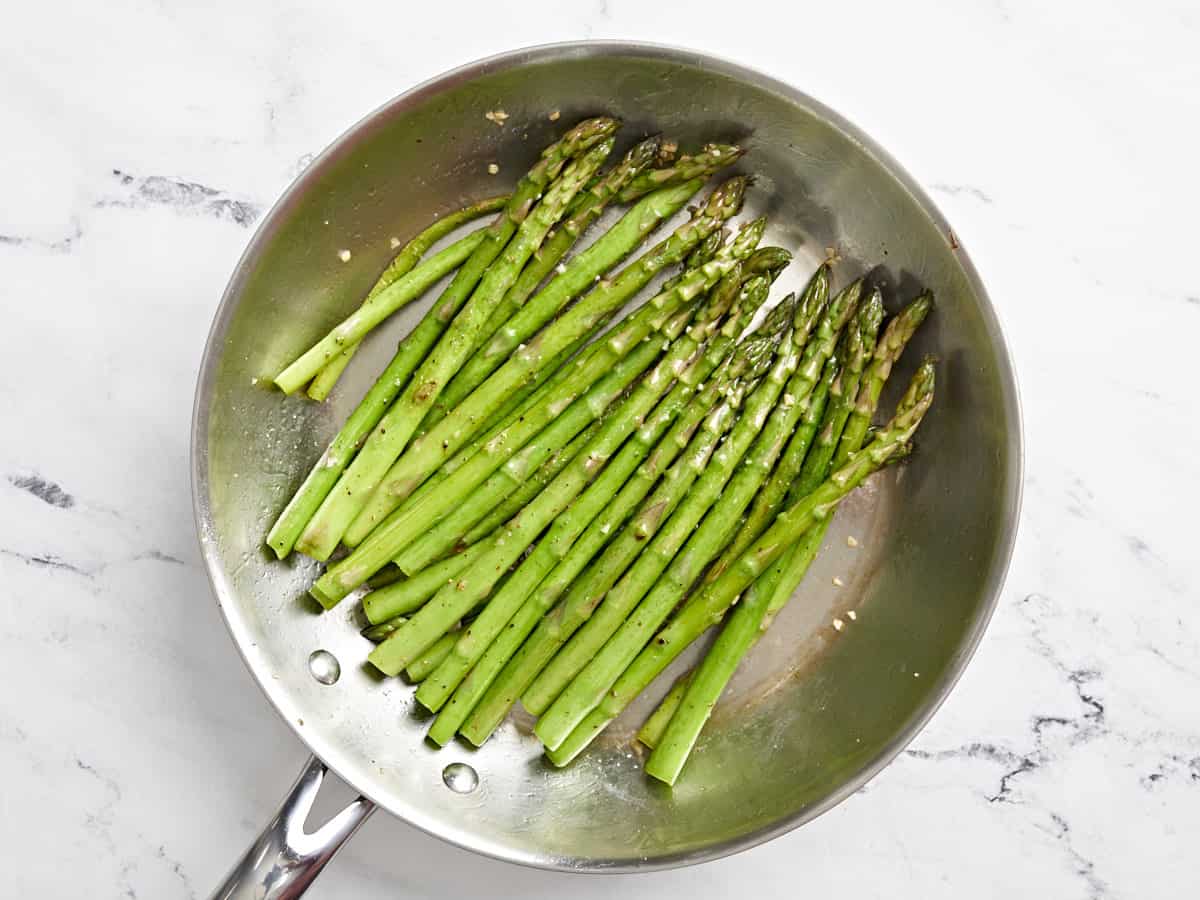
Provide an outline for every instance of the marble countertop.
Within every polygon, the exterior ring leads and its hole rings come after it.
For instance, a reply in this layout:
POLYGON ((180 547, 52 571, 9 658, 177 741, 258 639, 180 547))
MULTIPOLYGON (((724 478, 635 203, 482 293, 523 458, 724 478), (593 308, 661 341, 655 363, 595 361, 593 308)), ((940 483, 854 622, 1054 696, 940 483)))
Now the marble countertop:
POLYGON ((771 72, 838 109, 889 149, 934 195, 972 255, 1000 310, 1021 377, 1028 446, 1024 519, 1007 586, 985 641, 958 688, 917 741, 861 793, 801 830, 737 857, 684 871, 598 879, 535 872, 468 855, 384 815, 374 816, 309 894, 318 897, 632 897, 758 896, 923 897, 1171 898, 1189 894, 1200 879, 1200 580, 1194 567, 1194 508, 1200 497, 1194 354, 1200 314, 1193 214, 1200 196, 1195 160, 1200 131, 1200 10, 1186 0, 944 3, 739 4, 732 17, 697 1, 683 18, 668 3, 524 1, 517 16, 467 2, 452 17, 385 3, 118 3, 22 5, 1 33, 0 280, 6 298, 0 400, 0 565, 4 588, 0 634, 8 688, 0 694, 4 858, 13 897, 204 897, 273 810, 307 754, 251 684, 212 602, 193 533, 186 454, 195 374, 216 301, 259 216, 309 159, 359 116, 417 81, 477 56, 524 44, 593 37, 646 38, 704 49, 771 72))

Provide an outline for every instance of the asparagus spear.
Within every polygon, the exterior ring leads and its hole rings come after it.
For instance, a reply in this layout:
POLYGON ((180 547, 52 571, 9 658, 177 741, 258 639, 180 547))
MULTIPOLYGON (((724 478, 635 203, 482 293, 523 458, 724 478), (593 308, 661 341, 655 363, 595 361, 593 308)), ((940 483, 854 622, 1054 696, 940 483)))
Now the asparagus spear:
MULTIPOLYGON (((444 553, 460 539, 466 544, 473 543, 504 523, 542 489, 566 463, 568 458, 555 450, 579 424, 570 420, 574 413, 581 422, 595 415, 594 409, 578 409, 578 401, 502 467, 464 504, 455 509, 435 527, 420 537, 398 557, 412 571, 418 570, 431 560, 444 553), (552 450, 560 460, 557 467, 544 465, 539 475, 531 477, 530 473, 552 450), (468 532, 464 533, 470 522, 488 509, 492 510, 468 532), (505 494, 503 503, 497 499, 505 494)), ((761 272, 773 275, 790 261, 791 255, 780 247, 767 247, 756 251, 746 262, 745 271, 751 275, 761 272)), ((732 290, 737 291, 740 282, 734 280, 732 290)))
POLYGON ((386 621, 376 624, 369 625, 361 631, 362 636, 375 643, 380 643, 396 631, 406 621, 406 617, 402 616, 396 616, 386 621))
POLYGON ((370 592, 363 599, 363 607, 368 620, 374 623, 380 623, 402 614, 410 613, 420 607, 444 585, 451 582, 458 573, 472 564, 482 552, 483 546, 477 544, 459 553, 433 564, 412 577, 370 592))
MULTIPOLYGON (((796 332, 804 336, 821 317, 793 373, 789 373, 782 398, 756 410, 757 420, 730 438, 746 435, 732 466, 720 454, 697 488, 700 496, 711 496, 704 521, 693 534, 689 527, 684 547, 669 546, 659 565, 637 563, 646 573, 646 580, 636 593, 636 609, 627 620, 608 631, 597 635, 611 640, 605 647, 584 643, 574 650, 572 680, 547 710, 534 732, 549 748, 558 746, 601 697, 730 537, 740 517, 769 472, 804 409, 804 405, 836 343, 838 335, 856 307, 861 285, 845 290, 827 306, 829 269, 821 266, 811 280, 798 309, 796 332)), ((573 649, 569 644, 558 667, 565 674, 573 649)), ((557 691, 561 684, 551 684, 544 695, 557 691)), ((647 550, 654 562, 654 543, 647 550)), ((585 628, 594 629, 595 618, 585 628)))
POLYGON ((906 446, 933 400, 934 366, 928 359, 917 371, 891 422, 815 491, 788 507, 765 533, 715 581, 704 587, 641 651, 586 717, 547 754, 555 765, 563 766, 575 758, 653 679, 735 601, 740 593, 750 586, 777 557, 814 525, 826 520, 849 492, 906 446))
MULTIPOLYGON (((710 669, 702 684, 691 690, 680 723, 672 727, 676 735, 664 758, 647 767, 647 772, 673 783, 716 701, 740 659, 788 601, 819 550, 829 524, 829 519, 808 531, 761 575, 738 605, 726 628, 734 633, 718 639, 722 649, 708 651, 714 662, 703 664, 710 669)), ((843 431, 852 412, 860 423, 869 423, 883 383, 863 393, 864 406, 856 411, 856 397, 864 369, 874 351, 882 313, 881 298, 876 291, 860 311, 855 328, 849 329, 846 354, 847 365, 834 382, 830 407, 822 423, 820 434, 788 494, 793 503, 819 487, 833 467, 841 467, 860 446, 866 431, 859 424, 842 440, 843 431)), ((893 321, 890 334, 881 351, 886 360, 874 368, 873 378, 883 379, 928 310, 928 304, 921 298, 893 321)), ((714 580, 715 565, 706 580, 714 580)))
MULTIPOLYGON (((732 360, 722 365, 737 335, 741 333, 766 294, 765 279, 754 279, 740 298, 740 318, 730 318, 717 336, 708 343, 705 354, 695 363, 608 468, 617 471, 643 460, 605 509, 572 544, 569 551, 542 582, 471 671, 449 704, 471 713, 460 732, 473 743, 480 746, 503 719, 507 711, 571 632, 559 622, 552 630, 542 618, 641 503, 660 476, 686 448, 700 425, 740 377, 752 382, 765 373, 780 334, 767 328, 741 346, 732 360), (691 398, 691 385, 698 385, 713 375, 691 398), (676 415, 677 419, 663 437, 663 431, 676 415), (524 640, 536 626, 538 630, 528 642, 524 640)), ((623 530, 577 585, 593 595, 592 608, 644 545, 644 541, 623 530)), ((652 504, 667 505, 667 499, 657 495, 652 504)))
POLYGON ((539 493, 573 460, 599 427, 600 421, 593 422, 564 448, 555 452, 537 471, 461 537, 460 543, 463 548, 478 542, 508 521, 539 493))
MULTIPOLYGON (((840 375, 839 361, 832 357, 826 368, 822 383, 811 397, 800 424, 796 429, 770 478, 755 497, 749 513, 733 539, 705 576, 708 581, 715 579, 774 519, 790 488, 794 488, 809 450, 823 422, 826 401, 833 388, 833 383, 840 375)), ((842 359, 846 361, 851 377, 856 380, 870 352, 864 345, 864 329, 870 332, 872 345, 883 314, 882 296, 876 289, 859 310, 856 320, 846 331, 842 349, 842 359)))
MULTIPOLYGON (((636 514, 602 555, 589 566, 588 571, 575 582, 561 604, 542 623, 515 663, 517 670, 507 676, 522 693, 522 703, 535 715, 545 710, 586 659, 618 626, 638 597, 633 585, 624 583, 613 589, 619 578, 635 578, 629 568, 641 554, 654 530, 668 521, 708 462, 716 445, 732 422, 722 415, 703 417, 704 413, 726 389, 721 376, 736 377, 738 369, 750 369, 736 395, 728 395, 735 409, 740 405, 740 395, 775 363, 775 353, 780 344, 780 335, 791 328, 792 304, 786 301, 775 308, 764 323, 762 338, 744 345, 730 365, 731 372, 723 372, 708 383, 691 408, 701 404, 703 426, 698 432, 695 422, 680 422, 687 430, 671 434, 659 444, 650 460, 622 490, 622 498, 631 493, 635 504, 649 492, 660 472, 666 472, 660 484, 639 506, 636 514), (574 657, 555 653, 573 636, 578 653, 574 657), (599 607, 600 615, 591 619, 599 607)), ((681 522, 680 531, 686 530, 688 522, 681 522)), ((670 539, 679 545, 678 534, 670 539)), ((649 573, 639 579, 645 584, 649 573)))
POLYGON ((736 162, 745 152, 741 147, 721 144, 709 144, 697 154, 680 157, 667 167, 646 171, 637 176, 619 194, 620 202, 629 202, 663 186, 680 183, 696 177, 707 177, 720 169, 736 162))
MULTIPOLYGON (((524 429, 530 435, 541 429, 541 423, 563 408, 601 373, 701 292, 707 289, 741 258, 748 254, 761 234, 764 223, 759 221, 745 227, 718 256, 698 270, 685 276, 672 290, 660 293, 627 319, 623 325, 608 334, 597 352, 586 356, 586 365, 574 366, 570 376, 502 435, 489 442, 471 461, 482 458, 485 462, 468 473, 478 484, 528 438, 510 439, 524 429)), ((330 608, 386 563, 430 523, 435 521, 461 498, 449 491, 441 490, 427 496, 420 509, 411 511, 398 510, 347 558, 329 569, 309 592, 330 608), (418 529, 412 530, 414 520, 421 522, 426 517, 418 529)), ((441 425, 448 423, 465 407, 461 407, 441 425)), ((472 468, 465 465, 456 476, 472 468)), ((570 312, 558 322, 568 322, 570 312)), ((503 368, 492 379, 503 374, 503 368)))
MULTIPOLYGON (((810 529, 763 573, 746 592, 697 671, 694 682, 646 765, 647 773, 669 784, 674 784, 722 691, 741 661, 795 590, 818 551, 831 520, 831 516, 810 529)), ((829 455, 813 451, 794 487, 794 499, 805 497, 820 486, 835 464, 829 455)), ((839 398, 824 425, 826 432, 838 431, 846 423, 853 397, 846 401, 839 398)), ((849 443, 838 443, 836 466, 843 466, 862 444, 856 428, 847 438, 849 443)), ((872 311, 865 322, 861 321, 862 348, 872 344, 880 320, 872 311)), ((910 336, 924 314, 918 307, 916 316, 902 316, 893 338, 902 330, 910 336)), ((869 421, 875 411, 870 397, 878 398, 879 390, 867 390, 865 398, 872 408, 854 412, 869 421)), ((906 336, 902 341, 888 340, 885 353, 895 359, 907 341, 906 336)), ((874 377, 878 378, 884 367, 876 367, 874 377)))
MULTIPOLYGON (((300 534, 360 447, 409 378, 439 331, 430 313, 400 344, 396 354, 331 442, 274 524, 267 538, 267 543, 281 560, 291 552, 300 534)), ((464 238, 419 265, 381 296, 392 298, 411 292, 413 300, 431 285, 463 262, 484 239, 485 233, 480 231, 464 238)))
MULTIPOLYGON (((500 427, 475 439, 444 464, 406 501, 406 505, 414 503, 459 468, 481 448, 490 443, 508 426, 519 418, 528 426, 530 421, 525 414, 535 402, 555 388, 561 379, 556 378, 546 384, 546 389, 507 417, 500 427)), ((745 284, 752 276, 762 273, 772 278, 790 262, 791 254, 779 247, 766 247, 755 251, 745 262, 729 272, 721 281, 729 283, 732 290, 737 292, 740 286, 743 293, 754 290, 745 284)), ((525 487, 512 495, 469 532, 463 539, 466 544, 471 544, 503 523, 523 505, 522 496, 528 501, 541 488, 528 482, 525 487)), ((688 256, 687 269, 698 268, 711 259, 721 242, 721 232, 714 232, 688 256)), ((684 279, 682 274, 664 283, 662 290, 671 291, 684 279)), ((603 350, 603 345, 593 345, 588 352, 603 350)))
MULTIPOLYGON (((470 298, 419 368, 414 372, 406 389, 388 410, 336 486, 312 518, 297 544, 301 550, 314 558, 326 560, 373 491, 402 452, 443 387, 479 344, 481 327, 525 263, 586 180, 598 169, 614 144, 608 137, 570 163, 529 215, 524 218, 511 242, 486 270, 470 298)), ((445 293, 453 295, 458 276, 445 293)), ((438 305, 447 303, 444 294, 438 305)), ((459 274, 467 271, 466 264, 459 274)))
MULTIPOLYGON (((575 207, 561 225, 552 233, 518 277, 483 329, 487 339, 449 383, 422 426, 431 427, 482 383, 510 354, 518 345, 536 333, 570 298, 556 298, 555 302, 533 302, 527 307, 526 302, 544 279, 555 269, 584 232, 599 216, 625 185, 653 161, 662 140, 656 136, 634 146, 619 164, 579 196, 575 207)), ((576 294, 595 277, 576 260, 564 267, 554 281, 582 274, 576 294)), ((677 210, 664 207, 654 210, 662 214, 656 218, 648 217, 640 223, 638 242, 677 210)), ((584 253, 593 257, 602 254, 613 257, 608 269, 635 248, 631 241, 619 256, 602 246, 584 253)))
MULTIPOLYGON (((819 428, 816 445, 806 452, 799 445, 807 447, 812 438, 801 441, 801 428, 797 431, 770 482, 756 498, 752 516, 762 503, 772 504, 771 516, 777 511, 778 503, 769 493, 780 483, 790 499, 795 500, 815 490, 828 475, 832 455, 848 416, 853 408, 860 378, 874 349, 883 311, 879 292, 875 291, 861 307, 852 326, 848 328, 839 352, 846 365, 838 371, 830 389, 830 398, 819 428), (796 455, 803 455, 801 472, 793 472, 796 455), (827 446, 822 462, 813 462, 822 456, 827 446)), ((825 534, 826 524, 807 532, 798 544, 784 552, 751 587, 735 609, 734 618, 748 617, 757 623, 759 635, 768 625, 772 609, 778 612, 804 574, 798 574, 779 603, 776 590, 784 581, 784 570, 794 554, 801 554, 810 561, 825 534)), ((761 532, 743 526, 734 540, 706 575, 706 583, 715 579, 761 532)), ((729 668, 723 680, 710 677, 704 692, 695 691, 689 700, 686 716, 707 715, 708 703, 714 703, 734 669, 729 668)), ((683 696, 681 689, 671 692, 652 716, 656 728, 648 732, 654 742, 642 741, 652 748, 659 742, 683 696), (674 705, 667 709, 668 699, 674 705)))
MULTIPOLYGON (((430 529, 423 533, 393 558, 406 573, 418 572, 430 562, 451 549, 464 533, 523 485, 534 482, 534 474, 554 453, 561 449, 579 432, 598 419, 658 358, 663 348, 658 343, 644 342, 622 360, 587 392, 501 466, 480 486, 467 496, 430 529)), ((691 312, 688 308, 663 332, 668 340, 684 329, 691 312)))
MULTIPOLYGON (((480 217, 501 210, 509 200, 508 195, 501 195, 470 204, 437 220, 402 247, 372 287, 365 300, 369 301, 411 270, 435 243, 463 225, 480 217)), ((325 400, 360 345, 356 342, 345 347, 319 371, 310 384, 306 392, 310 398, 319 402, 325 400)))
POLYGON ((636 737, 638 741, 652 750, 660 744, 670 722, 683 700, 686 691, 694 675, 694 670, 690 670, 677 678, 654 711, 638 731, 636 737))
MULTIPOLYGON (((836 407, 830 421, 826 423, 817 444, 809 455, 789 496, 792 502, 814 491, 830 470, 842 468, 865 441, 886 380, 911 338, 932 309, 932 294, 926 293, 916 298, 891 320, 877 343, 873 337, 879 322, 863 321, 864 347, 872 354, 870 363, 857 379, 850 379, 835 396, 836 407)), ((780 558, 777 585, 773 587, 766 620, 768 624, 788 600, 803 578, 823 539, 829 523, 825 521, 780 558)))
POLYGON ((407 576, 396 566, 390 566, 380 570, 366 582, 366 586, 372 590, 388 586, 394 583, 405 580, 407 576))
POLYGON ((456 628, 444 635, 427 649, 405 669, 405 676, 409 682, 419 684, 424 682, 437 668, 451 652, 460 630, 456 628))
MULTIPOLYGON (((605 140, 616 130, 618 122, 607 118, 597 118, 582 122, 545 150, 537 164, 526 173, 509 199, 502 214, 484 232, 479 243, 435 306, 435 317, 447 324, 471 293, 487 268, 498 255, 527 216, 535 200, 558 175, 569 159, 597 143, 605 140)), ((287 394, 293 393, 305 384, 346 345, 360 340, 366 332, 394 310, 398 283, 376 296, 376 303, 366 304, 280 373, 274 381, 287 394)))
MULTIPOLYGON (((746 179, 732 179, 712 192, 703 214, 677 229, 672 236, 641 256, 610 281, 601 281, 591 292, 517 352, 441 422, 408 449, 392 467, 377 492, 347 534, 347 542, 355 546, 446 459, 466 442, 503 402, 506 395, 537 374, 547 361, 609 318, 665 267, 678 262, 741 207, 746 179)), ((580 393, 628 347, 614 345, 612 336, 593 351, 585 353, 550 392, 526 412, 521 426, 529 436, 541 429, 552 416, 580 393)), ((656 304, 634 315, 640 323, 669 318, 673 311, 658 308, 672 299, 682 303, 711 286, 731 262, 715 260, 702 269, 685 275, 673 288, 659 293, 656 304)), ((691 197, 701 183, 691 182, 667 190, 691 197)), ((507 439, 503 442, 514 450, 521 445, 507 439)))
MULTIPOLYGON (((659 511, 653 510, 630 523, 636 535, 658 530, 628 571, 606 597, 604 603, 531 685, 522 700, 531 711, 546 709, 534 732, 547 746, 554 747, 567 732, 597 701, 581 706, 591 682, 598 682, 616 657, 610 653, 596 654, 623 627, 622 623, 637 607, 636 619, 643 620, 641 603, 686 543, 692 544, 692 533, 718 498, 758 435, 800 361, 802 344, 822 309, 825 296, 816 289, 797 305, 792 338, 783 343, 771 371, 746 401, 746 409, 722 445, 703 466, 695 484, 662 527, 658 528, 659 511)), ((618 676, 623 665, 612 674, 609 683, 618 676)))
MULTIPOLYGON (((508 566, 559 513, 581 493, 655 405, 670 389, 676 376, 698 349, 697 339, 690 332, 673 341, 666 355, 606 420, 597 435, 573 462, 517 516, 507 524, 472 571, 464 574, 456 585, 440 591, 413 620, 385 644, 377 648, 369 658, 382 672, 395 673, 397 661, 406 659, 441 634, 459 607, 476 601, 490 592, 495 582, 491 570, 508 566)), ((710 311, 708 306, 702 314, 702 321, 715 321, 725 310, 710 311)), ((499 620, 501 627, 515 609, 499 620)))
MULTIPOLYGON (((600 515, 649 449, 642 437, 644 423, 591 485, 555 519, 544 538, 506 586, 493 597, 485 611, 460 640, 452 653, 417 698, 429 709, 439 709, 530 594, 566 555, 579 535, 596 516, 600 515)), ((639 389, 659 397, 664 392, 651 383, 657 376, 669 383, 674 376, 687 391, 692 389, 681 377, 705 355, 696 355, 713 336, 737 295, 732 291, 715 291, 709 303, 702 309, 685 335, 674 342, 669 352, 639 389)), ((442 745, 451 738, 470 709, 460 702, 438 719, 429 736, 442 745)), ((662 433, 669 424, 668 414, 682 410, 682 402, 661 412, 659 408, 671 403, 674 387, 659 403, 651 419, 662 433)), ((632 395, 615 416, 651 407, 632 395)), ((742 319, 740 310, 732 310, 731 320, 742 319)))
MULTIPOLYGON (((332 488, 353 454, 375 426, 420 360, 409 344, 430 321, 436 321, 432 311, 402 345, 396 357, 381 375, 312 471, 269 535, 268 542, 280 558, 290 553, 301 532, 324 498, 332 488)), ((587 334, 562 351, 537 378, 512 393, 509 400, 495 415, 495 420, 485 423, 483 431, 515 418, 537 399, 541 390, 550 388, 556 373, 591 335, 587 334)), ((460 456, 447 461, 443 468, 451 471, 486 442, 486 436, 460 450, 460 456)), ((561 372, 560 378, 569 373, 561 372)))

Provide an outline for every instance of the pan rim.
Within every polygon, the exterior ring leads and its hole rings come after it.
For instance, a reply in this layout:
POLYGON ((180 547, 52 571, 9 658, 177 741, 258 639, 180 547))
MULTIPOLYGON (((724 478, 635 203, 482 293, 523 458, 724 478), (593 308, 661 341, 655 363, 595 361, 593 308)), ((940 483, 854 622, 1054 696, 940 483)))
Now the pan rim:
POLYGON ((389 807, 378 799, 373 784, 361 784, 324 760, 318 735, 306 734, 286 712, 278 684, 256 666, 247 649, 251 641, 241 616, 229 606, 234 591, 219 557, 211 521, 207 443, 211 396, 222 346, 251 266, 319 174, 365 132, 430 95, 457 84, 496 71, 565 58, 629 55, 704 67, 781 96, 815 114, 850 138, 900 185, 916 205, 943 234, 951 233, 949 222, 917 182, 887 151, 842 115, 789 84, 759 70, 703 51, 658 43, 620 40, 590 40, 538 44, 490 55, 437 74, 381 104, 342 132, 283 192, 264 217, 237 262, 215 312, 206 340, 194 394, 190 441, 190 470, 193 513, 202 559, 220 611, 244 665, 274 710, 302 743, 335 774, 370 801, 411 826, 458 847, 502 861, 553 871, 584 873, 622 873, 660 871, 715 860, 763 844, 817 818, 859 790, 891 763, 920 733, 952 691, 976 651, 1002 595, 1016 541, 1023 496, 1024 468, 1024 430, 1019 388, 1010 349, 997 312, 965 248, 959 246, 956 255, 995 348, 1006 413, 1012 425, 1006 437, 1009 453, 1003 520, 985 589, 987 598, 930 699, 856 775, 819 802, 739 837, 650 859, 635 857, 610 860, 576 857, 537 856, 445 834, 389 807))

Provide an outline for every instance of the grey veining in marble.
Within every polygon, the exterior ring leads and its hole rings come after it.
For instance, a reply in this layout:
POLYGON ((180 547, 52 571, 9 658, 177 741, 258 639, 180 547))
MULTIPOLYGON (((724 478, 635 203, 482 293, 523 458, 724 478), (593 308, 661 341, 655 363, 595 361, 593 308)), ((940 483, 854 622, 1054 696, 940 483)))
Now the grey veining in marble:
POLYGON ((674 873, 582 879, 525 870, 469 856, 381 815, 368 824, 313 889, 312 897, 609 896, 615 888, 632 897, 796 896, 960 898, 1172 898, 1192 895, 1200 878, 1200 620, 1194 510, 1200 499, 1195 347, 1200 324, 1195 157, 1200 137, 1200 12, 1193 2, 856 2, 830 5, 693 3, 686 18, 668 4, 528 1, 511 17, 486 4, 413 8, 402 4, 118 3, 21 6, 6 13, 0 48, 5 141, 0 142, 0 279, 3 289, 0 473, 1 646, 7 683, 0 695, 3 837, 7 892, 38 897, 203 897, 273 809, 306 755, 252 686, 219 620, 195 549, 187 476, 188 428, 195 371, 217 298, 256 221, 290 179, 349 123, 402 89, 461 61, 522 44, 585 37, 639 38, 695 46, 772 72, 842 111, 890 150, 930 190, 970 249, 1005 323, 1021 377, 1028 443, 1025 518, 1007 588, 983 646, 959 687, 914 745, 860 794, 801 831, 729 860, 674 873))

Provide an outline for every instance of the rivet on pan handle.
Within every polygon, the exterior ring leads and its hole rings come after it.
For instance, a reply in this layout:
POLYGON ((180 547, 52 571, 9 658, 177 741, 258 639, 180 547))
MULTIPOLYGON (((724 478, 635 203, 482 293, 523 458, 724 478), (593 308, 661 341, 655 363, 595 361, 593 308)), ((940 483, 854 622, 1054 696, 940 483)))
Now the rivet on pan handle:
POLYGON ((314 833, 305 833, 304 826, 328 768, 322 762, 312 756, 288 793, 276 814, 211 896, 214 900, 289 900, 301 897, 324 867, 374 810, 375 805, 361 795, 314 833))

